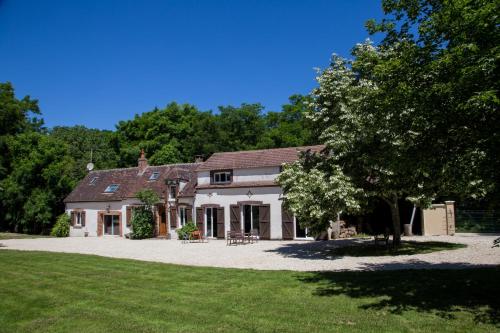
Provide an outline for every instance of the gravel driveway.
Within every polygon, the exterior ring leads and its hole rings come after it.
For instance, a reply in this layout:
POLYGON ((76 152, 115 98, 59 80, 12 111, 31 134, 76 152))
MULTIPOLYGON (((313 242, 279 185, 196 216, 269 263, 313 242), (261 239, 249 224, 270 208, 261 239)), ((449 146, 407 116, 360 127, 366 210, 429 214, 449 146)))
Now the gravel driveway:
POLYGON ((467 248, 416 255, 389 257, 331 257, 327 251, 333 247, 364 241, 359 239, 328 241, 263 241, 253 244, 226 246, 226 241, 214 240, 204 243, 183 243, 177 240, 131 240, 113 237, 85 238, 49 238, 0 240, 0 249, 30 250, 90 254, 109 257, 124 258, 185 265, 258 269, 263 270, 293 270, 297 271, 342 270, 380 270, 422 268, 472 268, 480 266, 489 266, 500 265, 500 248, 490 248, 495 236, 464 235, 452 236, 431 236, 405 237, 404 240, 429 241, 444 241, 467 244, 467 248))

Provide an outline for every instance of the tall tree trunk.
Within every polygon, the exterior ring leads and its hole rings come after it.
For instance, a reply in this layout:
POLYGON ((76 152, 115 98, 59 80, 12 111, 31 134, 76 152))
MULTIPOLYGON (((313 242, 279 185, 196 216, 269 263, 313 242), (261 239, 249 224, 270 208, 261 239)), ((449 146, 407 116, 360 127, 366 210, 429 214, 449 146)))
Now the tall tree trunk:
POLYGON ((391 199, 384 198, 384 199, 389 206, 390 207, 392 223, 393 227, 393 246, 399 246, 401 242, 401 236, 400 217, 398 201, 398 197, 395 195, 390 198, 391 199))

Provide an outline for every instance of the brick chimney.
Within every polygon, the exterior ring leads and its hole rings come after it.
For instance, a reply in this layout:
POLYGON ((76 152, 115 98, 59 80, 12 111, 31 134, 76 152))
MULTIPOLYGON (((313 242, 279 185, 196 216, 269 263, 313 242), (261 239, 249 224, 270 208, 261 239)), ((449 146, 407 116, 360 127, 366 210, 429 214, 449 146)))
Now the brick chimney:
POLYGON ((145 157, 144 149, 141 149, 140 157, 138 160, 139 173, 143 173, 148 166, 148 163, 146 158, 145 157))

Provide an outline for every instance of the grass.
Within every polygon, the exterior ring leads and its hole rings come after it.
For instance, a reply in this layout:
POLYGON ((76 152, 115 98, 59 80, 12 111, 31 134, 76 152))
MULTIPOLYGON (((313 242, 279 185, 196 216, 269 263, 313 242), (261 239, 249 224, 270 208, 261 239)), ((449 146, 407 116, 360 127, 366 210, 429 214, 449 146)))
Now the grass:
POLYGON ((26 234, 16 233, 4 232, 0 232, 0 240, 15 239, 27 239, 36 238, 49 237, 51 236, 35 235, 26 234))
POLYGON ((402 241, 401 245, 394 249, 390 244, 388 248, 383 244, 375 245, 372 241, 368 244, 353 245, 336 248, 331 252, 336 256, 349 256, 354 257, 377 256, 389 256, 410 255, 430 253, 432 252, 465 248, 467 245, 455 243, 431 241, 424 242, 408 241, 402 241))
POLYGON ((284 271, 262 271, 190 267, 72 254, 0 250, 0 332, 295 332, 492 332, 499 329, 500 268, 481 268, 461 270, 350 272, 326 273, 303 273, 284 271))

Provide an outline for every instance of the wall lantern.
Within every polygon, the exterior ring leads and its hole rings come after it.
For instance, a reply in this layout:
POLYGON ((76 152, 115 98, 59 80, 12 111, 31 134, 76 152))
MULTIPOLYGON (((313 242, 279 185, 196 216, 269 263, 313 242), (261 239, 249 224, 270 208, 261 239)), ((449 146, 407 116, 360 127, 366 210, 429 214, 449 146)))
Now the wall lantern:
POLYGON ((111 208, 109 204, 106 206, 106 212, 109 213, 110 212, 110 208, 111 208))

